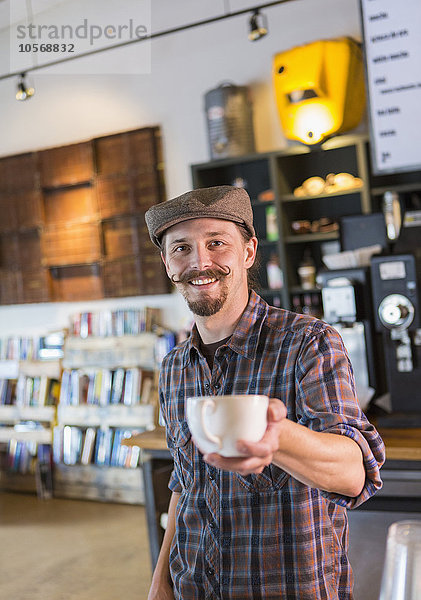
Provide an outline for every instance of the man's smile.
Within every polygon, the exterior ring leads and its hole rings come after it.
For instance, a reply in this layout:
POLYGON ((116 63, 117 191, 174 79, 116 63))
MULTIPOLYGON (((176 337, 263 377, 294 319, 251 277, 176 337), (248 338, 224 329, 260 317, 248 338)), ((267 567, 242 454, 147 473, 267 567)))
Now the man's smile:
POLYGON ((213 277, 209 278, 199 278, 191 280, 189 283, 195 286, 201 286, 210 284, 215 282, 217 279, 213 277))

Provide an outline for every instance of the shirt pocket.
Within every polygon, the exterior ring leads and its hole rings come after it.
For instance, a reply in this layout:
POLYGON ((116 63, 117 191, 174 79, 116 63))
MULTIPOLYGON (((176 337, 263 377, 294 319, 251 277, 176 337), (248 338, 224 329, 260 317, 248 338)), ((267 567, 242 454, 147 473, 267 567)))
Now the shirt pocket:
POLYGON ((248 490, 252 492, 263 493, 274 492, 280 490, 286 483, 291 476, 283 470, 273 464, 270 465, 265 467, 262 473, 258 474, 251 474, 247 476, 243 476, 236 474, 240 484, 248 490))
POLYGON ((192 485, 194 477, 193 454, 193 447, 190 430, 186 421, 172 421, 167 424, 167 443, 173 457, 175 471, 180 483, 186 492, 192 485))

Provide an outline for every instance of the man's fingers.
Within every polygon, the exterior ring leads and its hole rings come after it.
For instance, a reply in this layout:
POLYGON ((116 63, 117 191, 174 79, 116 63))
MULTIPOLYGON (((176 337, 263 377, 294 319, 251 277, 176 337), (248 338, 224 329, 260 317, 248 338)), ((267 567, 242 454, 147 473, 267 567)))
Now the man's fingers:
POLYGON ((269 422, 272 421, 279 421, 287 417, 287 410, 285 404, 281 401, 279 399, 271 398, 269 403, 268 412, 268 418, 269 422))

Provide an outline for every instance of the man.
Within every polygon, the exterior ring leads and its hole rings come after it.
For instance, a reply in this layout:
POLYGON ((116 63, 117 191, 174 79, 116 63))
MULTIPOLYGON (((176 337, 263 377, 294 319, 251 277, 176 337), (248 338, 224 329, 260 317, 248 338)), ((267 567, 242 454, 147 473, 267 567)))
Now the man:
POLYGON ((160 380, 161 409, 166 423, 168 445, 174 458, 168 524, 149 594, 149 600, 257 599, 348 600, 352 598, 352 573, 347 557, 348 534, 346 509, 361 504, 382 486, 378 471, 384 459, 383 441, 358 407, 351 367, 341 339, 335 330, 320 320, 268 306, 253 290, 249 291, 247 275, 255 260, 257 247, 250 200, 245 190, 226 186, 199 189, 155 206, 145 214, 151 240, 159 247, 169 277, 185 298, 196 320, 191 336, 173 349, 163 361, 160 380), (270 396, 267 431, 259 443, 238 443, 245 457, 227 458, 214 454, 203 456, 193 442, 185 418, 185 399, 189 396, 232 394, 258 393, 270 396))

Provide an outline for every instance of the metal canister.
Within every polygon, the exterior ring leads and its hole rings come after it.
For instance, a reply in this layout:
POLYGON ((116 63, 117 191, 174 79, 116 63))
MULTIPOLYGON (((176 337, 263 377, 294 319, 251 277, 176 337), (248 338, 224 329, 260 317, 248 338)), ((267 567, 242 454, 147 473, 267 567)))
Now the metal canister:
POLYGON ((255 146, 253 124, 252 105, 250 97, 249 88, 245 86, 239 86, 229 83, 223 83, 205 94, 205 107, 211 158, 215 159, 239 156, 255 152, 255 146))

